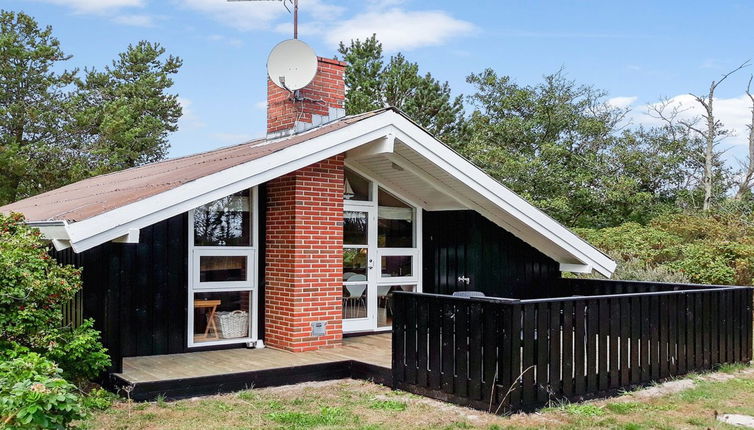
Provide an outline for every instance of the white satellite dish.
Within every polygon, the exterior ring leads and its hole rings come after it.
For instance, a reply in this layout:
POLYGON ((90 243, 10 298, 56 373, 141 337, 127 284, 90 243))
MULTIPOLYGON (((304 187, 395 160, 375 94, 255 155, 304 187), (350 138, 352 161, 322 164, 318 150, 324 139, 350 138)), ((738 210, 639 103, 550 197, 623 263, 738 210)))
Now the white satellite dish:
POLYGON ((268 58, 267 65, 268 76, 276 85, 290 91, 294 91, 306 87, 315 77, 317 70, 317 57, 313 49, 305 43, 297 39, 291 39, 282 42, 275 46, 270 53, 268 58))

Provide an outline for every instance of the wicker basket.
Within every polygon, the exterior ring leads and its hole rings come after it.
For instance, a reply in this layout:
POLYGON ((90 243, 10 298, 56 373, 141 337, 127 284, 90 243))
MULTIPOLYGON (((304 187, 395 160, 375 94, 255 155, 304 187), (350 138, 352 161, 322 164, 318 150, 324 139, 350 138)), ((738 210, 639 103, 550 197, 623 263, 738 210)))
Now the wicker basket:
POLYGON ((222 338, 230 339, 231 338, 240 338, 248 336, 248 326, 249 319, 247 311, 236 310, 231 312, 217 312, 215 316, 216 325, 219 329, 222 338))

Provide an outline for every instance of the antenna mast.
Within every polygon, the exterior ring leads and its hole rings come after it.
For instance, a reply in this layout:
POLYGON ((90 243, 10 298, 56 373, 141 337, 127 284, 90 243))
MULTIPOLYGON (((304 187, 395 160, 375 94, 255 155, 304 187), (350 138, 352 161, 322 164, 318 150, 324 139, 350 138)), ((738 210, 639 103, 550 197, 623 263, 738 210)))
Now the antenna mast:
POLYGON ((281 1, 286 9, 291 13, 292 11, 293 17, 293 38, 298 40, 298 16, 299 0, 225 0, 229 2, 246 1, 281 1), (293 11, 289 8, 288 3, 292 4, 293 11))

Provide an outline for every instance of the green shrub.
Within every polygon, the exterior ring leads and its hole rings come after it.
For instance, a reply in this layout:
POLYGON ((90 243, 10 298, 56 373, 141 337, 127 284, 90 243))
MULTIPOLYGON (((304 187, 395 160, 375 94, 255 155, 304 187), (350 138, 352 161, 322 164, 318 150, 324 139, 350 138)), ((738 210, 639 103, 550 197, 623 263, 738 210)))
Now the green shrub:
POLYGON ((619 263, 613 279, 665 282, 684 282, 726 285, 754 285, 754 219, 750 215, 727 213, 705 214, 677 214, 665 215, 652 221, 646 227, 636 223, 627 223, 617 227, 601 229, 579 229, 579 233, 591 243, 612 256, 619 263))
POLYGON ((707 284, 732 285, 751 285, 754 274, 754 245, 730 242, 720 242, 698 241, 680 247, 681 258, 669 264, 676 270, 683 272, 693 282, 707 284))
POLYGON ((682 243, 682 238, 672 233, 667 232, 661 229, 630 222, 617 227, 598 229, 576 229, 578 233, 593 245, 614 256, 620 260, 626 260, 637 259, 653 265, 675 260, 678 250, 674 247, 682 243))
POLYGON ((33 351, 58 362, 67 378, 92 378, 110 365, 110 361, 99 339, 99 333, 92 328, 93 323, 89 321, 77 328, 63 326, 62 305, 72 299, 81 286, 80 271, 72 266, 61 265, 49 256, 47 244, 41 239, 39 231, 28 227, 20 214, 0 215, 0 351, 33 351))
POLYGON ((98 376, 110 363, 109 357, 100 343, 100 333, 93 328, 93 320, 87 319, 78 328, 61 330, 57 346, 51 349, 48 356, 61 366, 65 370, 64 377, 80 377, 92 379, 98 376))
POLYGON ((0 421, 7 427, 18 429, 61 429, 69 427, 70 423, 85 417, 85 410, 82 405, 82 398, 77 393, 77 388, 62 378, 62 372, 54 363, 38 354, 30 353, 13 359, 0 361, 0 421))
POLYGON ((84 407, 89 410, 106 410, 114 403, 117 398, 115 394, 108 391, 102 388, 94 388, 87 393, 83 400, 84 407))
MULTIPOLYGON (((690 279, 686 274, 671 267, 664 265, 653 265, 639 259, 635 258, 622 259, 618 257, 614 257, 618 264, 612 278, 619 280, 630 280, 675 283, 689 283, 690 279)), ((595 277, 595 275, 589 275, 588 277, 595 277)))

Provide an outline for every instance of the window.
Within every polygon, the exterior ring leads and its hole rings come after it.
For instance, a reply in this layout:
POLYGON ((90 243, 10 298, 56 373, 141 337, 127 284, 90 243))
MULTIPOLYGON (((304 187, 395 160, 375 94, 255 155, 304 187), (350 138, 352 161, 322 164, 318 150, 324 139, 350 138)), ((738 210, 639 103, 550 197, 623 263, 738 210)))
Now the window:
POLYGON ((255 338, 253 312, 256 298, 255 279, 256 256, 254 245, 254 190, 245 190, 214 201, 197 208, 190 212, 191 276, 189 296, 189 346, 245 342, 255 338))
POLYGON ((356 211, 345 211, 343 224, 344 236, 343 240, 345 245, 368 245, 368 215, 366 212, 356 211))
POLYGON ((391 327, 392 325, 393 311, 391 305, 391 297, 393 293, 397 291, 412 292, 416 292, 416 285, 378 285, 378 305, 377 324, 378 328, 387 327, 391 327))
POLYGON ((368 248, 345 248, 343 252, 343 281, 348 281, 352 278, 354 279, 350 281, 361 279, 362 280, 367 280, 368 274, 368 248), (355 275, 361 275, 355 277, 355 275))
POLYGON ((251 292, 247 291, 231 291, 227 292, 205 293, 194 293, 193 308, 193 343, 203 343, 237 339, 245 339, 249 337, 251 292))
POLYGON ((345 168, 344 190, 342 302, 343 332, 358 332, 389 329, 392 319, 392 310, 390 306, 390 298, 395 291, 421 291, 421 212, 419 208, 400 197, 397 190, 390 190, 375 180, 357 171, 345 168))
POLYGON ((414 209, 410 206, 396 197, 379 187, 378 198, 378 246, 382 248, 413 248, 415 245, 414 222, 414 209))
POLYGON ((210 249, 194 247, 193 255, 194 277, 193 281, 195 289, 214 288, 249 288, 253 287, 252 270, 254 252, 253 248, 210 249))
POLYGON ((346 168, 344 174, 344 200, 357 201, 371 201, 371 182, 358 174, 349 169, 346 168))
POLYGON ((251 214, 250 191, 246 190, 212 202, 195 209, 193 213, 194 235, 194 246, 251 246, 251 214))
POLYGON ((409 277, 413 276, 413 256, 409 255, 383 255, 381 258, 381 275, 383 278, 388 277, 409 277))

